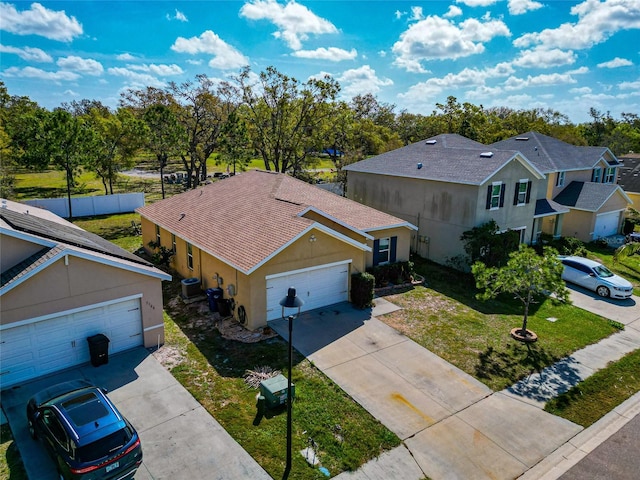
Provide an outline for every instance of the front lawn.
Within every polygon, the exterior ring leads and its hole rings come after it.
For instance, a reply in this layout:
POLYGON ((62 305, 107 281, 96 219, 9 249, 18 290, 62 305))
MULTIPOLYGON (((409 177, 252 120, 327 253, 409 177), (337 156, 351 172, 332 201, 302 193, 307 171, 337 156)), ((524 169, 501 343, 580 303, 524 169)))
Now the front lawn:
MULTIPOLYGON (((212 316, 199 305, 183 305, 182 301, 176 299, 180 290, 180 280, 165 284, 165 345, 156 354, 170 371, 251 456, 274 478, 281 477, 285 466, 286 444, 286 408, 282 407, 260 414, 256 406, 258 390, 247 385, 243 378, 246 372, 266 365, 287 375, 288 344, 279 337, 252 343, 224 339, 212 323, 212 316)), ((293 405, 292 465, 291 478, 302 479, 325 478, 317 467, 324 466, 333 476, 347 470, 353 470, 384 452, 400 444, 400 440, 388 430, 301 355, 294 351, 293 382, 295 386, 295 401, 293 405), (316 452, 321 464, 314 468, 308 465, 299 451, 313 444, 317 445, 316 452)))
POLYGON ((570 305, 556 303, 549 299, 531 308, 527 327, 537 333, 539 340, 533 344, 523 344, 510 338, 510 329, 522 326, 522 304, 509 298, 500 297, 494 301, 482 302, 475 298, 476 290, 473 278, 442 266, 426 261, 416 261, 416 271, 425 277, 427 286, 418 288, 385 298, 403 309, 380 318, 387 323, 423 346, 481 381, 494 390, 501 390, 513 384, 530 373, 538 371, 577 350, 617 332, 616 326, 605 319, 570 305))

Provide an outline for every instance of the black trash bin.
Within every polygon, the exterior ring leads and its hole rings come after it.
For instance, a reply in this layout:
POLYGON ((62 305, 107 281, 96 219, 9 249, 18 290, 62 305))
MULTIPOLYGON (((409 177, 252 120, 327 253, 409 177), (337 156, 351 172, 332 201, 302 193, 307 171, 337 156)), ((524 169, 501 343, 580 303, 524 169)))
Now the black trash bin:
POLYGON ((223 288, 208 288, 206 292, 208 299, 209 308, 211 312, 218 312, 218 304, 219 300, 223 297, 223 288))
POLYGON ((108 363, 108 346, 110 341, 108 337, 103 334, 97 334, 87 338, 89 346, 90 356, 91 360, 91 364, 95 367, 108 363))

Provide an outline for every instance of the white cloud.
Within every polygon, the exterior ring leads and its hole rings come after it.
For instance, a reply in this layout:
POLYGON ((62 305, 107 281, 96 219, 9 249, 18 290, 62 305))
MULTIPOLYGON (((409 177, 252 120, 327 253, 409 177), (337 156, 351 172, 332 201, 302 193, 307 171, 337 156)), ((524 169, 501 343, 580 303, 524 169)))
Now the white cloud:
POLYGON ((249 60, 239 51, 221 39, 218 35, 208 29, 198 37, 192 37, 189 39, 182 37, 177 38, 171 49, 180 53, 196 54, 201 53, 210 54, 214 56, 209 62, 210 68, 227 69, 235 69, 240 68, 248 64, 249 60))
POLYGON ((119 67, 114 67, 107 70, 110 75, 126 78, 134 86, 138 86, 146 88, 148 86, 163 88, 166 84, 153 76, 146 73, 139 73, 127 68, 119 67))
POLYGON ((424 16, 422 7, 417 6, 413 6, 412 8, 411 6, 411 16, 409 20, 412 21, 416 21, 421 20, 425 18, 424 16))
POLYGON ((180 75, 184 73, 184 72, 180 66, 174 64, 170 65, 143 64, 141 65, 127 65, 127 68, 137 71, 147 72, 155 75, 164 77, 165 76, 180 75))
POLYGON ((640 80, 635 80, 637 81, 625 82, 621 82, 617 87, 621 90, 633 90, 640 91, 640 80))
POLYGON ((183 22, 188 22, 188 19, 184 13, 176 9, 175 10, 175 14, 173 15, 167 14, 167 19, 170 20, 177 20, 183 22))
POLYGON ((0 44, 0 53, 16 54, 17 55, 24 60, 29 61, 45 63, 49 63, 53 62, 53 58, 48 54, 39 48, 25 47, 22 48, 5 45, 0 44))
POLYGON ((451 18, 456 17, 462 15, 462 10, 458 7, 454 5, 450 5, 449 9, 444 15, 445 18, 451 18))
POLYGON ((136 59, 137 58, 128 53, 124 53, 117 56, 116 59, 122 61, 132 61, 136 59))
POLYGON ((543 87, 572 84, 577 83, 577 82, 571 75, 566 73, 563 74, 557 73, 551 74, 544 74, 536 76, 529 76, 526 78, 520 78, 512 76, 508 78, 504 85, 506 90, 518 90, 526 88, 543 87))
POLYGON ((587 86, 583 86, 585 87, 578 87, 569 89, 569 92, 575 94, 583 95, 588 94, 592 92, 591 88, 587 86))
POLYGON ((298 58, 319 59, 338 62, 339 61, 356 59, 357 55, 357 52, 354 48, 349 51, 334 47, 327 48, 319 48, 315 50, 299 50, 292 53, 291 55, 298 58))
POLYGON ((589 73, 590 69, 588 67, 584 66, 578 68, 577 69, 568 71, 567 74, 574 75, 579 75, 589 73))
POLYGON ((337 79, 341 85, 343 95, 347 97, 351 97, 362 94, 370 93, 374 94, 379 92, 382 87, 393 85, 394 82, 390 79, 378 77, 375 71, 369 65, 365 65, 356 69, 350 69, 343 72, 337 79))
POLYGON ((337 29, 331 22, 316 15, 306 7, 293 0, 283 5, 274 0, 254 0, 244 4, 240 10, 240 15, 251 20, 269 20, 279 29, 273 36, 283 39, 291 49, 298 50, 302 48, 302 41, 307 40, 309 34, 321 35, 320 34, 336 33, 337 29))
POLYGON ((407 12, 403 12, 398 10, 396 10, 394 14, 395 18, 398 20, 402 18, 403 16, 407 14, 407 12))
POLYGON ((492 5, 496 3, 501 0, 456 0, 456 3, 460 3, 470 7, 484 7, 492 5))
POLYGON ((3 71, 3 75, 8 77, 29 78, 34 78, 49 81, 59 82, 60 81, 75 81, 81 76, 73 72, 63 70, 55 72, 45 71, 41 69, 30 67, 19 68, 17 67, 11 67, 3 71))
POLYGON ((511 34, 507 26, 500 20, 493 20, 486 17, 483 22, 476 19, 468 19, 458 25, 449 20, 436 16, 430 16, 411 25, 406 31, 401 34, 400 38, 393 46, 393 51, 396 56, 394 64, 412 72, 426 72, 421 63, 426 60, 439 59, 455 59, 481 53, 485 51, 484 43, 497 36, 510 36, 511 34))
POLYGON ((520 67, 529 68, 548 68, 574 64, 576 60, 576 56, 573 51, 565 51, 558 49, 549 49, 535 48, 533 49, 521 51, 519 57, 513 61, 513 64, 520 67))
POLYGON ((93 59, 86 59, 76 56, 69 56, 67 57, 58 58, 57 65, 63 70, 76 72, 81 74, 93 76, 100 76, 105 71, 101 63, 93 59))
POLYGON ((541 3, 533 0, 509 0, 508 5, 509 13, 512 15, 521 15, 530 11, 534 11, 545 6, 541 3))
POLYGON ((617 57, 609 61, 597 64, 597 67, 602 68, 607 68, 611 69, 616 68, 627 66, 631 66, 634 64, 630 60, 617 57))
POLYGON ((72 16, 67 16, 64 10, 60 11, 51 10, 46 8, 39 3, 32 3, 29 10, 17 11, 14 5, 6 3, 0 3, 0 30, 6 31, 18 35, 38 35, 53 40, 68 42, 72 40, 83 33, 82 25, 72 16))
POLYGON ((521 48, 533 45, 542 45, 546 48, 577 49, 585 49, 605 41, 615 33, 622 30, 640 28, 640 2, 636 0, 585 0, 584 2, 571 8, 571 14, 578 16, 578 21, 574 23, 565 23, 554 29, 545 29, 540 32, 528 33, 515 40, 514 45, 521 48))

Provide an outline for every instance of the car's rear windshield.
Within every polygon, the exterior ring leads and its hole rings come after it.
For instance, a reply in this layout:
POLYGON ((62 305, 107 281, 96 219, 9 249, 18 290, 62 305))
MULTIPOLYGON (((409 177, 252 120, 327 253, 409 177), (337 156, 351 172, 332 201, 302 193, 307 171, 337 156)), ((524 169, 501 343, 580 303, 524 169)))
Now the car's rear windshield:
POLYGON ((109 411, 105 406, 100 398, 93 392, 90 392, 74 398, 67 401, 62 404, 72 422, 77 426, 82 426, 95 421, 108 415, 109 411))
POLYGON ((122 429, 96 441, 79 448, 76 452, 77 461, 85 463, 94 461, 117 454, 132 438, 132 431, 127 427, 122 429))
POLYGON ((600 265, 595 267, 594 268, 594 269, 598 276, 605 278, 612 277, 614 274, 609 270, 605 267, 600 265))

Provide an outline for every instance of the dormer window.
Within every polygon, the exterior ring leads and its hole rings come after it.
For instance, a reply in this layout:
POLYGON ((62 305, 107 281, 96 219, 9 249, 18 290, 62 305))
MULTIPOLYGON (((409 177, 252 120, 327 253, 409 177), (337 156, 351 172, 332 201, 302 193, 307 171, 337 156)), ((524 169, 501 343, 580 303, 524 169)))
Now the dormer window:
POLYGON ((600 183, 602 180, 602 168, 598 167, 593 169, 592 173, 592 177, 591 181, 596 183, 600 183))
POLYGON ((605 169, 605 171, 603 181, 603 183, 607 183, 612 184, 610 183, 615 183, 615 175, 616 171, 615 167, 609 167, 605 169))
POLYGON ((563 171, 557 173, 556 182, 556 187, 560 187, 564 186, 565 182, 565 172, 563 171))

